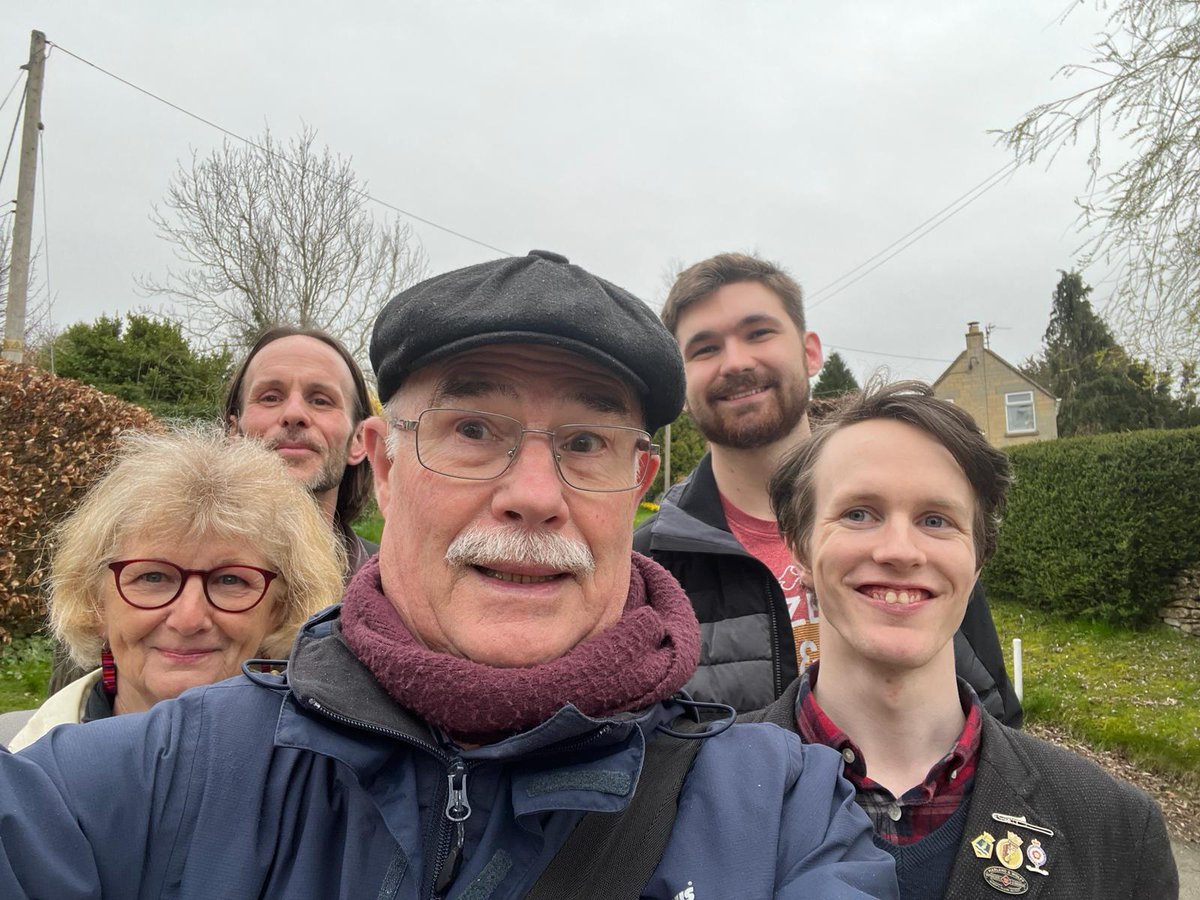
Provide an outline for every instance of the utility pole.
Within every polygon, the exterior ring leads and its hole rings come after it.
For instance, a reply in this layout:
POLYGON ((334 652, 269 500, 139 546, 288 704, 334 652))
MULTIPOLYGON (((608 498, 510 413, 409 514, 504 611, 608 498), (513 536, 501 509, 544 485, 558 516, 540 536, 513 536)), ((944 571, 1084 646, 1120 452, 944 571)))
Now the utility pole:
POLYGON ((3 360, 19 363, 23 361, 27 296, 28 292, 38 144, 42 127, 40 111, 44 76, 46 39, 44 33, 35 30, 31 33, 30 58, 26 66, 27 76, 17 195, 14 223, 3 351, 3 360))

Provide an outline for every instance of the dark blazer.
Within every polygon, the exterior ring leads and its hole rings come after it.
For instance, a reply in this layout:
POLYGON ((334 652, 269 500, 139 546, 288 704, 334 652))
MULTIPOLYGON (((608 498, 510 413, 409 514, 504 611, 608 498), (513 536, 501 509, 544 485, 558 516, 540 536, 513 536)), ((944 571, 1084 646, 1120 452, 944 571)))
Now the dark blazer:
POLYGON ((989 860, 977 857, 970 842, 985 831, 999 841, 1011 830, 1021 838, 1025 858, 1019 872, 1029 885, 1025 898, 1086 898, 1090 900, 1159 898, 1175 900, 1179 892, 1178 876, 1163 816, 1154 801, 1140 790, 1113 777, 1085 758, 984 717, 983 742, 962 843, 945 894, 946 898, 996 898, 1002 895, 983 880, 986 868, 999 865, 994 855, 989 860), (1054 830, 1052 837, 993 820, 992 813, 1025 817, 1029 823, 1054 830), (1047 856, 1044 875, 1029 871, 1027 853, 1032 839, 1038 839, 1047 856))
MULTIPOLYGON (((994 867, 1004 874, 993 847, 988 859, 978 857, 971 843, 986 832, 998 843, 1013 831, 1021 840, 1022 860, 1017 871, 1016 888, 1022 878, 1028 890, 1018 894, 1027 900, 1178 900, 1178 876, 1163 816, 1154 801, 1136 787, 1116 779, 1086 759, 984 716, 981 750, 962 839, 944 896, 948 900, 996 900, 1006 894, 985 882, 985 871, 994 867), (1041 867, 1048 875, 1029 871, 1028 849, 1035 838, 1048 857, 1041 867), (1052 836, 994 820, 993 813, 1025 818, 1028 823, 1054 831, 1052 836)), ((795 710, 799 681, 758 717, 796 731, 795 710)))

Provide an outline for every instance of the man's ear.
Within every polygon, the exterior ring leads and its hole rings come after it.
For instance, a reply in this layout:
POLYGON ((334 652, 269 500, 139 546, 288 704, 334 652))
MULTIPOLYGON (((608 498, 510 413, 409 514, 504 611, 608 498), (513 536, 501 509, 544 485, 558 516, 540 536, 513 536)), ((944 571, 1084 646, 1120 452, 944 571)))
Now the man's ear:
POLYGON ((226 436, 235 436, 239 435, 238 418, 236 415, 231 414, 228 418, 228 421, 226 429, 226 436))
POLYGON ((391 489, 389 479, 392 460, 388 458, 386 443, 389 426, 385 419, 373 416, 363 421, 360 425, 361 439, 365 456, 369 459, 373 476, 373 484, 376 501, 382 515, 386 519, 389 507, 391 489))
POLYGON ((647 461, 646 469, 639 484, 639 488, 637 495, 639 502, 643 498, 653 482, 661 466, 661 457, 657 455, 651 455, 647 461))
POLYGON ((367 421, 363 420, 355 428, 349 443, 347 455, 347 465, 356 465, 366 458, 367 454, 364 436, 364 427, 367 421))
POLYGON ((806 370, 806 374, 810 377, 814 376, 822 368, 824 361, 823 352, 819 336, 814 332, 807 330, 804 334, 804 347, 806 370))

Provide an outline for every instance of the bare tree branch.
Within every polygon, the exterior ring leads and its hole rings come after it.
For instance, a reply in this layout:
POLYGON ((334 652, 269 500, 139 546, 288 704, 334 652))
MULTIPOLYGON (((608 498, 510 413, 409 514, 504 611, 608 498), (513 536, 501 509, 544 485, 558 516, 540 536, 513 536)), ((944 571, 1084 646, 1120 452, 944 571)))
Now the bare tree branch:
POLYGON ((424 276, 428 266, 423 249, 408 225, 397 220, 377 222, 366 208, 367 196, 348 160, 316 146, 316 131, 307 128, 283 145, 268 130, 255 141, 264 151, 227 142, 205 158, 194 152, 189 165, 181 164, 170 182, 161 207, 155 206, 151 219, 160 237, 172 243, 180 266, 169 268, 164 279, 143 279, 141 285, 149 293, 183 301, 185 332, 207 346, 248 347, 262 330, 280 324, 322 327, 340 338, 355 357, 364 362, 374 316, 393 294, 424 276))
POLYGON ((1112 5, 1106 32, 1099 35, 1091 63, 1065 65, 1059 75, 1099 77, 1093 86, 1034 108, 1012 127, 1000 133, 1000 141, 1026 163, 1045 157, 1052 163, 1057 153, 1087 135, 1091 145, 1085 195, 1079 198, 1081 229, 1100 229, 1083 247, 1081 263, 1122 261, 1114 292, 1104 311, 1126 344, 1159 368, 1197 359, 1200 354, 1200 5, 1191 0, 1122 0, 1112 5), (1110 171, 1102 170, 1102 136, 1115 132, 1133 150, 1130 160, 1110 171))

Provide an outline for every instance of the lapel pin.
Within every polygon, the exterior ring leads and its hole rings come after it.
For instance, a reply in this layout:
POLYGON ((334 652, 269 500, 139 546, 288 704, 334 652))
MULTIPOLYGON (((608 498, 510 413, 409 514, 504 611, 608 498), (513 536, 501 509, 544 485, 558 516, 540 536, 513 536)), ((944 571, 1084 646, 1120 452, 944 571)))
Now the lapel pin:
POLYGON ((1050 874, 1043 868, 1048 859, 1048 855, 1038 839, 1032 839, 1029 846, 1026 851, 1026 855, 1030 863, 1025 868, 1029 871, 1044 875, 1050 874))
POLYGON ((988 885, 1001 893, 1008 895, 1020 895, 1029 891, 1029 882, 1019 873, 1000 866, 991 866, 984 870, 983 877, 988 885))
POLYGON ((1049 836, 1054 836, 1054 831, 1045 827, 1029 823, 1024 816, 1015 816, 994 812, 991 817, 996 821, 1006 824, 1027 829, 1039 833, 1049 836))
POLYGON ((995 842, 994 836, 988 832, 984 831, 970 842, 976 856, 983 859, 986 859, 991 857, 995 842))
POLYGON ((1024 857, 1021 848, 1023 841, 1018 835, 1010 831, 1005 836, 997 842, 995 850, 996 859, 1005 867, 1012 870, 1020 869, 1024 857))

